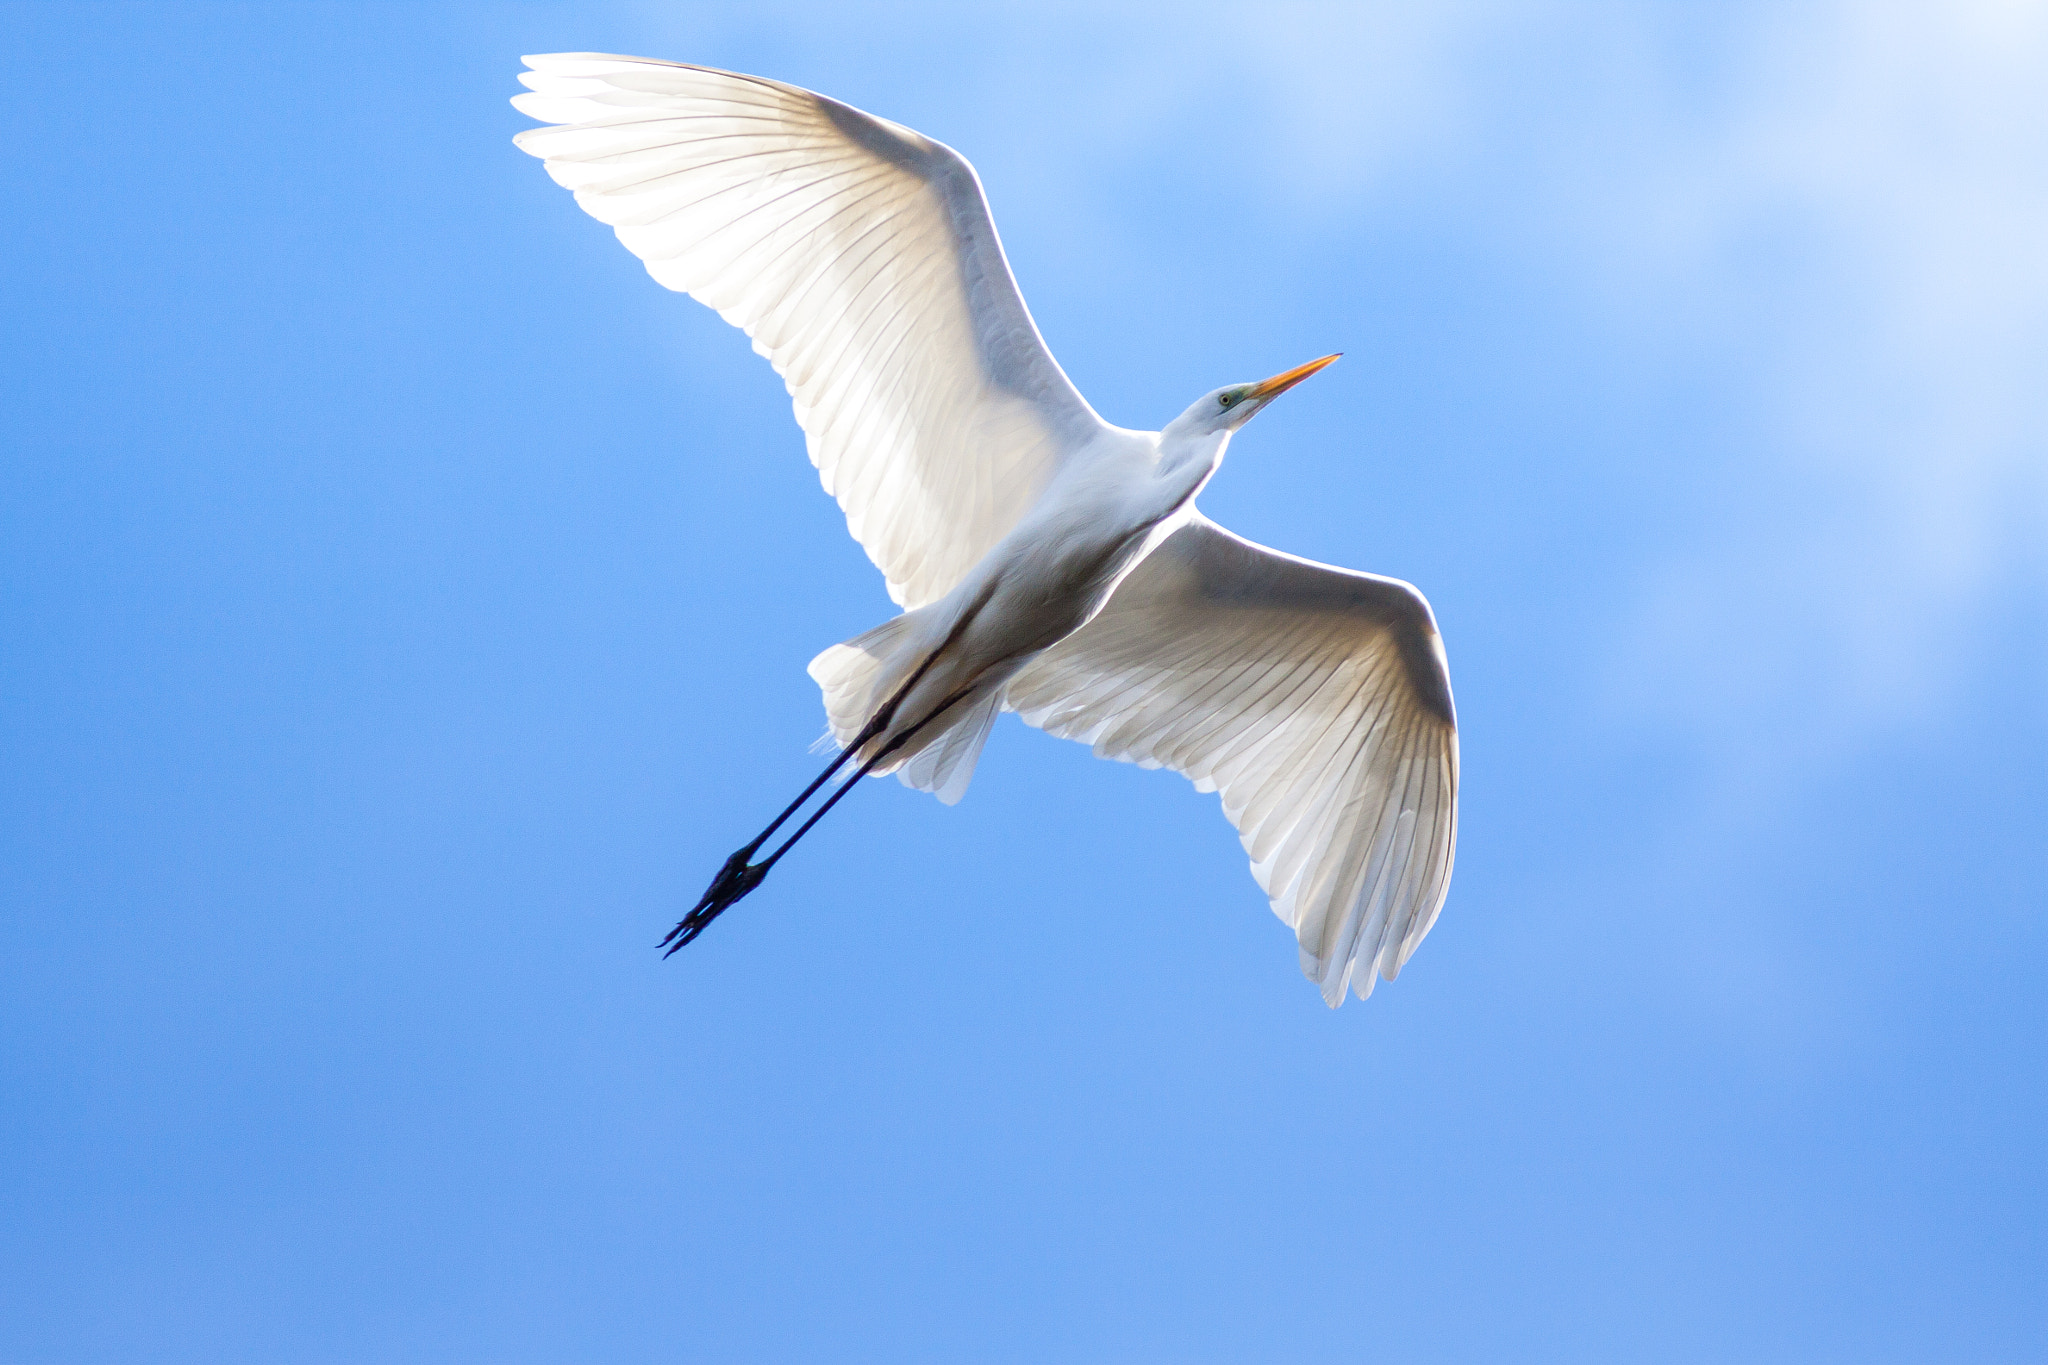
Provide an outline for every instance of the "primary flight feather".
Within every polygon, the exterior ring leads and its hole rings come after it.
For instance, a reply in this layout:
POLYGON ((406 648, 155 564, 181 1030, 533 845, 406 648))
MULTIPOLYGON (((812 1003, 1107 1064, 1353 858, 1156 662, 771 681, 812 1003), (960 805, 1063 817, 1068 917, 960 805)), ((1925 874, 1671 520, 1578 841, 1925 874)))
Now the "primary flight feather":
POLYGON ((516 107, 545 124, 515 138, 669 288, 689 293, 744 330, 785 380, 819 475, 904 613, 812 661, 840 756, 774 823, 732 857, 666 943, 680 948, 738 899, 863 775, 890 773, 951 803, 962 797, 991 724, 1002 709, 1109 757, 1177 770, 1220 796, 1276 914, 1296 931, 1303 968, 1332 1006, 1396 975, 1433 923, 1448 886, 1455 845, 1458 742, 1444 653, 1429 604, 1408 583, 1310 562, 1244 541, 1201 516, 1193 500, 1219 466, 1232 434, 1273 399, 1337 357, 1206 394, 1159 433, 1115 428, 1092 411, 1047 350, 1015 286, 973 168, 956 152, 909 129, 783 82, 679 63, 599 54, 528 56, 516 107), (766 841, 850 760, 857 771, 765 859, 753 860, 766 841))

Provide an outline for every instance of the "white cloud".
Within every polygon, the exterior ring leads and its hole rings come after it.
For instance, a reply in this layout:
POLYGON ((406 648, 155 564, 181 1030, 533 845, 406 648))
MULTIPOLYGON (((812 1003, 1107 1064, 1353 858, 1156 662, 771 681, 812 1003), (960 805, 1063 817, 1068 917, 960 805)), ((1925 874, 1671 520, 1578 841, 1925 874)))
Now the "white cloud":
MULTIPOLYGON (((1737 461, 1755 496, 1733 521, 1673 550, 1650 574, 1628 642, 1629 706, 1663 725, 1692 725, 1725 763, 1807 762, 1929 718, 1984 659, 1977 635, 1989 599, 2018 582, 2040 590, 2048 535, 2048 80, 2048 5, 1871 3, 1864 1, 1750 11, 1712 85, 1689 102, 1672 95, 1621 176, 1575 187, 1608 218, 1589 268, 1632 286, 1605 291, 1689 318, 1742 316, 1709 344, 1745 348, 1736 369, 1758 414, 1759 448, 1737 461)), ((1701 351, 1677 348, 1676 363, 1699 362, 1701 351)))

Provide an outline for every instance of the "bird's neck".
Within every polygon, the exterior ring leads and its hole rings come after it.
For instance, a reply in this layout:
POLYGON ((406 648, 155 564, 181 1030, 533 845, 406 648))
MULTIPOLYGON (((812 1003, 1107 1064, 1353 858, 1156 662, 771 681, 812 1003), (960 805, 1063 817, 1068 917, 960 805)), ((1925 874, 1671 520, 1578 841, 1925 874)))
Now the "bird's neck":
POLYGON ((1176 510, 1194 497, 1220 464, 1231 433, 1226 431, 1195 434, 1179 432, 1170 427, 1161 434, 1158 460, 1153 471, 1154 488, 1169 512, 1176 510))

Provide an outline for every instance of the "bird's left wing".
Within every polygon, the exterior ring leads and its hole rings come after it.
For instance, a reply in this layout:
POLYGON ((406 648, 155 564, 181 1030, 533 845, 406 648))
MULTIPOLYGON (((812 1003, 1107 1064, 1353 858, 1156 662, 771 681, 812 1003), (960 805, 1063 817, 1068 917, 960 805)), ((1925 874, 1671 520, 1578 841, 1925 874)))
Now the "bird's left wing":
POLYGON ((1302 967, 1334 1008, 1349 985, 1363 998, 1377 974, 1391 981, 1433 924, 1447 891, 1455 847, 1458 752, 1455 716, 1441 641, 1426 600, 1405 582, 1318 564, 1244 541, 1196 514, 1139 563, 1092 621, 1027 665, 1009 685, 1005 701, 1032 725, 1094 746, 1096 755, 1175 770, 1219 793, 1277 915, 1296 930, 1302 967))
POLYGON ((555 127, 530 129, 515 138, 593 216, 609 224, 662 285, 691 294, 746 331, 786 381, 814 463, 897 602, 911 609, 942 596, 1018 521, 1067 457, 1104 427, 1046 349, 1014 283, 973 168, 953 150, 904 127, 783 82, 683 64, 599 54, 530 56, 518 109, 555 127))

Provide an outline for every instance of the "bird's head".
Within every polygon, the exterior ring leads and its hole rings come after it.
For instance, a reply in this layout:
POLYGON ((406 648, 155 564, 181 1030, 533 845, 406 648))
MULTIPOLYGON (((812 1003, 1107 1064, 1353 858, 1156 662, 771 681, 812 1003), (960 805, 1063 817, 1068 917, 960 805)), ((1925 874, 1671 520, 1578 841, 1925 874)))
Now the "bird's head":
POLYGON ((1320 358, 1256 383, 1231 385, 1215 390, 1199 399, 1168 428, 1196 437, 1236 431, 1278 396, 1336 361, 1342 354, 1338 353, 1320 358))

